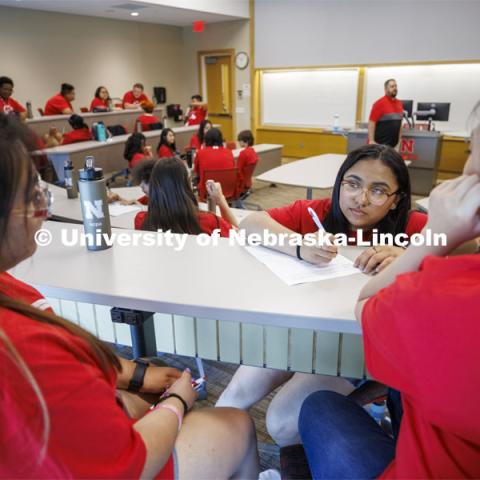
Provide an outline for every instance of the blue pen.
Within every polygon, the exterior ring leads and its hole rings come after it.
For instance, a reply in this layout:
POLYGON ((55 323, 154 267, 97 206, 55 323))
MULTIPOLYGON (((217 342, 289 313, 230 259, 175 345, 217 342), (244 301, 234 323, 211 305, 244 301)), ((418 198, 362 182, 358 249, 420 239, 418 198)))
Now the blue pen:
POLYGON ((308 207, 307 210, 308 212, 311 216, 316 226, 318 227, 319 231, 325 230, 318 216, 314 210, 310 207, 308 207))

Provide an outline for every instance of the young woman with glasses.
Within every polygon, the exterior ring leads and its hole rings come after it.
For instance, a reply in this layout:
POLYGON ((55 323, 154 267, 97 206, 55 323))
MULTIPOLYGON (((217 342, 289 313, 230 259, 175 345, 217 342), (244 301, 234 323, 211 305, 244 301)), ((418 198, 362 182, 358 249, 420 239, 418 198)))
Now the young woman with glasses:
MULTIPOLYGON (((360 230, 364 241, 371 239, 373 228, 380 234, 389 233, 395 235, 404 232, 409 238, 412 234, 421 232, 428 217, 421 212, 411 212, 410 183, 408 170, 401 156, 391 146, 367 145, 349 153, 338 173, 331 198, 316 200, 299 200, 290 205, 252 214, 239 225, 248 233, 263 233, 264 229, 274 233, 299 233, 303 235, 319 231, 307 209, 313 209, 327 232, 334 234, 347 234, 351 244, 355 245, 360 230)), ((314 374, 295 373, 240 366, 216 406, 235 406, 246 410, 280 385, 287 382, 273 399, 267 412, 267 428, 273 439, 282 447, 301 443, 298 431, 298 417, 303 400, 312 392, 320 390, 331 390, 347 396, 355 388, 347 379, 314 374)), ((364 273, 374 273, 382 270, 405 250, 399 246, 373 246, 366 249, 355 261, 355 265, 364 273)), ((326 245, 320 246, 302 246, 298 248, 289 245, 273 247, 284 253, 318 265, 328 264, 337 254, 337 247, 326 245)))

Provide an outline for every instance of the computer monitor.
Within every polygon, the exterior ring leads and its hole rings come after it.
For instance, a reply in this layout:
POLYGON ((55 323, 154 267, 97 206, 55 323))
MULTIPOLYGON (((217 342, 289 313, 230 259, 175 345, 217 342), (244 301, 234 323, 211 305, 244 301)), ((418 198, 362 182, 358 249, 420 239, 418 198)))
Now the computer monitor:
POLYGON ((416 115, 417 119, 427 119, 437 121, 449 121, 449 115, 450 103, 423 102, 418 102, 416 115))
POLYGON ((408 112, 406 114, 407 117, 411 118, 413 113, 413 100, 400 100, 402 103, 404 112, 408 112))

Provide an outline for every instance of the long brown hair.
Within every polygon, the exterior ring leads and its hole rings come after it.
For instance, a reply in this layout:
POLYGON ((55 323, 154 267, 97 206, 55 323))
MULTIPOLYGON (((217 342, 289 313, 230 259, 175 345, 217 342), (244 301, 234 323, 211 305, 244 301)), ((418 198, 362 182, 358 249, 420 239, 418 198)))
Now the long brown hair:
MULTIPOLYGON (((8 225, 16 194, 20 189, 24 189, 25 210, 31 202, 35 179, 35 169, 28 153, 36 148, 36 138, 30 130, 16 119, 0 114, 0 245, 5 245, 8 225)), ((84 340, 91 349, 98 364, 108 379, 110 377, 112 366, 121 372, 121 366, 119 360, 109 347, 90 333, 78 326, 52 313, 40 310, 19 300, 0 294, 0 309, 5 309, 16 312, 39 322, 57 326, 84 340)))
POLYGON ((143 225, 144 230, 156 231, 160 229, 164 231, 169 230, 173 233, 184 233, 196 235, 202 233, 198 218, 198 203, 191 187, 187 169, 179 159, 172 157, 157 160, 151 173, 148 186, 149 190, 149 198, 148 213, 143 225))

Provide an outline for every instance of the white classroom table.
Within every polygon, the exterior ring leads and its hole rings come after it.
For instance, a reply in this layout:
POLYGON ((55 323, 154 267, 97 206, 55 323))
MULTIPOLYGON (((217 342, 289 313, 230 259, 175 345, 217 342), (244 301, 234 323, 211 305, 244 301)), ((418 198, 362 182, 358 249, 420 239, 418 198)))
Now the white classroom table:
MULTIPOLYGON (((322 154, 285 164, 256 177, 256 179, 262 181, 274 184, 279 184, 298 187, 303 187, 307 189, 306 199, 312 199, 313 189, 326 189, 333 188, 340 167, 345 160, 347 156, 346 154, 322 154)), ((411 164, 411 161, 404 161, 407 166, 411 164)))
MULTIPOLYGON (((113 137, 107 141, 101 142, 93 140, 58 146, 45 149, 34 152, 35 155, 46 155, 53 165, 59 181, 63 183, 64 177, 63 167, 66 160, 71 160, 75 169, 81 169, 84 165, 84 160, 86 155, 94 155, 97 166, 101 166, 106 174, 117 172, 127 168, 128 164, 124 157, 124 153, 125 143, 131 134, 126 134, 113 137)), ((176 146, 182 152, 188 144, 192 135, 198 130, 198 126, 184 126, 171 129, 175 132, 176 138, 176 146)), ((161 130, 152 131, 143 132, 147 141, 147 145, 151 146, 155 152, 161 135, 161 130)))
MULTIPOLYGON (((277 167, 281 166, 283 147, 283 145, 277 144, 258 144, 253 146, 254 149, 258 156, 259 160, 255 168, 254 175, 261 174, 277 167)), ((236 162, 240 154, 243 149, 239 148, 232 151, 236 162)))
MULTIPOLYGON (((84 113, 77 111, 75 113, 81 116, 90 127, 95 123, 102 121, 106 126, 117 125, 125 125, 130 133, 134 131, 136 119, 143 113, 142 108, 129 110, 123 109, 110 112, 102 112, 94 113, 90 112, 84 113)), ((38 135, 42 136, 47 133, 51 127, 56 127, 58 131, 62 132, 71 130, 68 120, 71 115, 59 115, 36 117, 26 120, 27 125, 38 135)), ((162 107, 155 107, 154 111, 154 115, 158 117, 163 124, 163 118, 162 120, 163 111, 162 107)))
POLYGON ((416 200, 416 204, 418 208, 426 213, 428 213, 429 203, 429 197, 426 197, 418 200, 416 200))
MULTIPOLYGON (((90 252, 83 246, 64 247, 61 243, 61 229, 83 231, 82 226, 47 221, 43 226, 51 232, 53 239, 49 246, 39 247, 33 257, 16 266, 12 271, 15 276, 39 289, 62 315, 90 330, 106 340, 122 343, 129 326, 110 323, 109 307, 114 306, 156 312, 154 319, 157 351, 167 352, 266 367, 349 376, 361 378, 365 373, 362 339, 359 325, 354 317, 354 308, 359 292, 369 278, 361 273, 350 276, 289 287, 239 245, 229 246, 229 239, 218 239, 218 246, 200 247, 195 236, 189 236, 182 252, 166 246, 118 246, 98 252, 90 252)), ((347 247, 339 251, 353 260, 360 252, 361 248, 347 247)), ((113 229, 114 233, 129 232, 140 236, 147 233, 113 229)))
POLYGON ((307 189, 307 199, 312 199, 313 188, 322 189, 327 189, 333 187, 339 168, 346 158, 346 154, 324 154, 311 157, 285 164, 256 177, 257 180, 275 184, 279 184, 299 187, 303 187, 307 189))
MULTIPOLYGON (((79 196, 75 199, 68 199, 66 189, 50 184, 48 189, 53 193, 52 214, 52 220, 56 220, 64 222, 83 223, 79 196)), ((111 225, 113 228, 134 229, 134 219, 139 210, 132 212, 123 214, 123 215, 110 217, 111 225)), ((112 192, 116 193, 126 200, 136 200, 144 195, 140 187, 124 187, 120 188, 111 188, 112 192)), ((232 208, 232 211, 239 222, 253 211, 248 210, 232 208)), ((206 203, 199 203, 200 209, 205 211, 209 208, 206 203)), ((146 210, 147 206, 139 206, 142 210, 146 210)), ((217 215, 221 214, 217 206, 217 215)))

